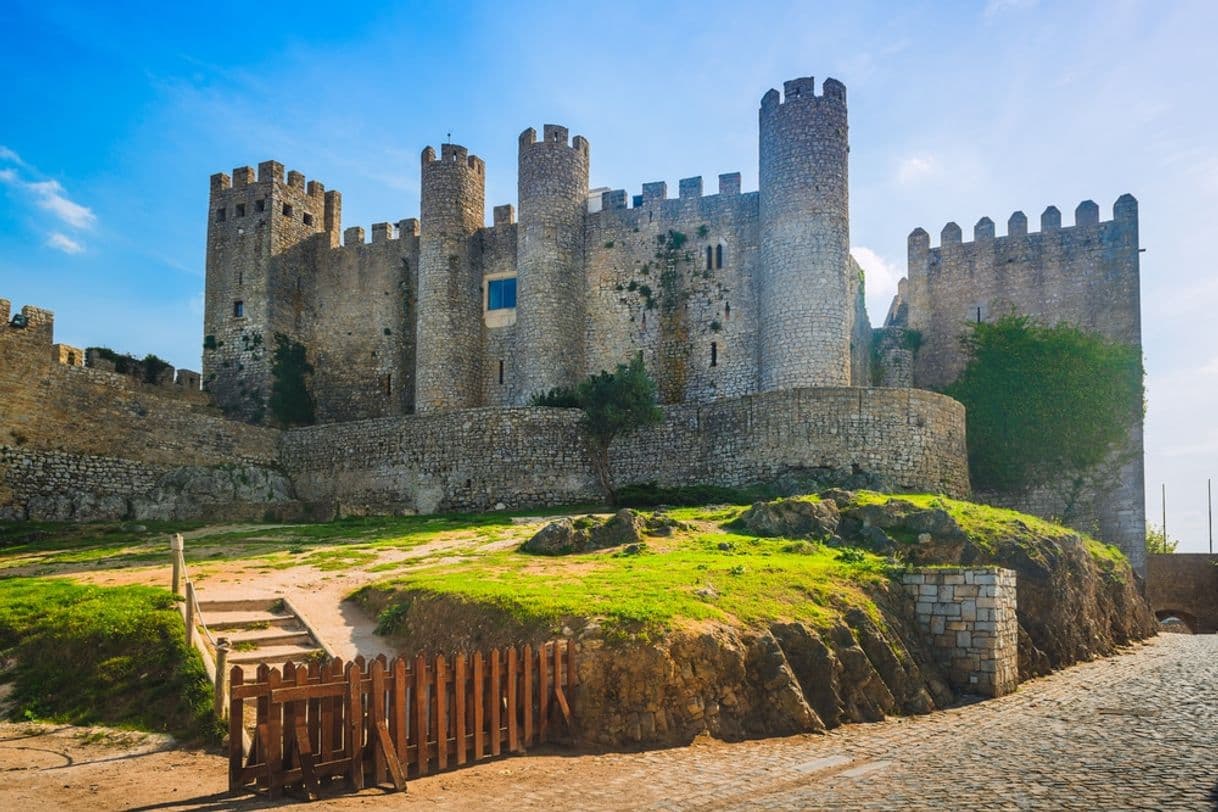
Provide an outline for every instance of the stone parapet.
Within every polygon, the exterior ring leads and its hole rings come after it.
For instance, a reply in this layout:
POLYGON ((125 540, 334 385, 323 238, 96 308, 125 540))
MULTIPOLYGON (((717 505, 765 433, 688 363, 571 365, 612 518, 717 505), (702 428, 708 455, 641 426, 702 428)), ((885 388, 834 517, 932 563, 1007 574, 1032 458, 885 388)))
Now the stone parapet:
POLYGON ((1014 692, 1018 683, 1018 623, 1016 615, 1016 572, 1001 567, 928 569, 907 573, 903 576, 903 584, 915 603, 915 613, 918 626, 927 636, 936 660, 948 674, 952 686, 961 691, 989 696, 1000 696, 1014 692))

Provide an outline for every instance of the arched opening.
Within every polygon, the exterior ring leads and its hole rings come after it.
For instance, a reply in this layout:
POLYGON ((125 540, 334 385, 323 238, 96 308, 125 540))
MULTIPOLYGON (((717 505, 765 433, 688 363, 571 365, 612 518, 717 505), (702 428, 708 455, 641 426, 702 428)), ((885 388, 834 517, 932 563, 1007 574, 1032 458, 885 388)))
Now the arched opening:
POLYGON ((1192 613, 1171 609, 1155 611, 1155 615, 1159 623, 1159 631, 1164 632, 1170 632, 1196 634, 1198 628, 1197 619, 1192 613))

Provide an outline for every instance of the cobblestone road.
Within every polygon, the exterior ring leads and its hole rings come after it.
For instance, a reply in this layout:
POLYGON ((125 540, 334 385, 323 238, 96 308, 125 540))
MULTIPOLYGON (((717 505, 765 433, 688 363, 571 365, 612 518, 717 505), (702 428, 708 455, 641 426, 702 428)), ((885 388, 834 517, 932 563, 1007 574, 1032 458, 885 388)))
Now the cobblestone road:
MULTIPOLYGON (((885 809, 979 810, 999 809, 1160 810, 1218 810, 1218 636, 1164 635, 1123 655, 1084 664, 1024 685, 1011 696, 923 716, 841 728, 828 734, 728 744, 710 741, 664 751, 594 755, 537 754, 503 759, 411 782, 407 796, 372 790, 309 804, 308 809, 527 809, 566 810, 885 809)), ((155 747, 111 753, 103 747, 81 744, 71 729, 37 737, 15 725, 0 725, 0 809, 77 809, 208 810, 265 808, 266 800, 226 794, 226 761, 218 755, 155 747)))

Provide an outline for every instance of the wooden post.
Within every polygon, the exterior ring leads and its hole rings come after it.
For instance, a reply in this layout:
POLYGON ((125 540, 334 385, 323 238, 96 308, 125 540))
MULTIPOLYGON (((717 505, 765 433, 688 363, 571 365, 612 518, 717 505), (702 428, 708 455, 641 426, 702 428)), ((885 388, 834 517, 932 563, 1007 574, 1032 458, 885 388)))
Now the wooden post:
POLYGON ((225 637, 217 639, 216 648, 216 663, 214 697, 215 711, 218 719, 224 720, 227 704, 226 678, 227 658, 230 648, 229 640, 225 637))
POLYGON ((171 587, 174 595, 181 595, 181 590, 182 570, 184 563, 184 540, 181 534, 175 534, 171 537, 172 579, 171 587))
POLYGON ((194 614, 195 598, 193 583, 187 581, 185 587, 185 596, 186 594, 185 608, 186 644, 188 648, 193 647, 195 636, 195 618, 194 614))
MULTIPOLYGON (((229 715, 229 788, 231 793, 238 790, 242 784, 241 777, 244 764, 243 729, 243 699, 233 698, 229 715)), ((244 682, 242 669, 238 666, 233 666, 230 682, 232 686, 240 686, 244 682)))

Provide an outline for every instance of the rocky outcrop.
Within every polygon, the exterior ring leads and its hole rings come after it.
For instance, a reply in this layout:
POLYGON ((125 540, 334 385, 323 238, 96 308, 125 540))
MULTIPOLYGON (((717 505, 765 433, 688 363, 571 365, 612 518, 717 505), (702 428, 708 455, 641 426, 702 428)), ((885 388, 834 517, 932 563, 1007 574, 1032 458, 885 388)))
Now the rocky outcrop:
POLYGON ((646 535, 662 536, 671 534, 674 528, 681 528, 683 524, 662 514, 644 517, 630 509, 621 509, 608 520, 602 521, 593 516, 587 516, 576 519, 565 517, 546 525, 520 547, 522 552, 543 555, 566 555, 640 543, 646 535))

